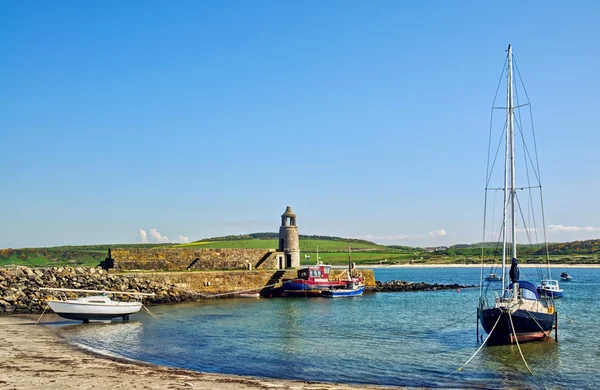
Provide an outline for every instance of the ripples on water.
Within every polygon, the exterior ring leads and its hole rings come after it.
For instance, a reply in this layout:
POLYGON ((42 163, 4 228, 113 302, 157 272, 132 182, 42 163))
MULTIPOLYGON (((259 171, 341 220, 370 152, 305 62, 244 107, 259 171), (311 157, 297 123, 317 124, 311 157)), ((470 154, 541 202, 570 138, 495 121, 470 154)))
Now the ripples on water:
MULTIPOLYGON (((475 312, 479 290, 366 294, 361 297, 345 299, 315 299, 293 298, 271 299, 232 299, 153 307, 163 319, 157 320, 141 313, 128 323, 116 322, 109 324, 79 324, 63 321, 59 323, 60 331, 73 342, 123 356, 153 363, 210 372, 317 381, 424 387, 495 388, 536 388, 535 383, 524 367, 516 346, 485 347, 463 371, 456 371, 477 349, 475 312), (474 315, 454 325, 470 313, 474 315)), ((597 298, 600 288, 600 269, 574 269, 569 271, 574 281, 562 283, 566 297, 556 302, 559 315, 559 341, 527 343, 520 346, 536 377, 548 388, 594 388, 600 359, 600 326, 595 319, 600 310, 597 298)), ((425 269, 376 269, 377 280, 401 279, 415 281, 470 284, 479 282, 479 268, 429 268, 425 269)))

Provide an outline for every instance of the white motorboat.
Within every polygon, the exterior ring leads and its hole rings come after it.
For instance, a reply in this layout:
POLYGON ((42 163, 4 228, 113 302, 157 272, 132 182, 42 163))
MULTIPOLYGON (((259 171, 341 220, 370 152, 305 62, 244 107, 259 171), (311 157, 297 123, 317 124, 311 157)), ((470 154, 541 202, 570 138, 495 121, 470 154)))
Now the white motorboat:
POLYGON ((544 279, 541 283, 537 285, 537 290, 539 294, 548 296, 554 298, 561 298, 564 294, 564 290, 560 288, 558 280, 544 279))
POLYGON ((87 292, 100 293, 100 295, 95 295, 64 300, 52 299, 48 299, 47 302, 51 309, 58 315, 66 319, 79 320, 84 322, 99 321, 109 321, 114 318, 121 318, 124 320, 129 320, 129 315, 139 312, 143 305, 142 302, 136 301, 125 302, 110 299, 106 294, 117 294, 134 296, 138 297, 145 296, 152 296, 155 294, 148 294, 128 292, 107 292, 95 290, 60 289, 46 288, 40 288, 46 290, 68 292, 87 292))

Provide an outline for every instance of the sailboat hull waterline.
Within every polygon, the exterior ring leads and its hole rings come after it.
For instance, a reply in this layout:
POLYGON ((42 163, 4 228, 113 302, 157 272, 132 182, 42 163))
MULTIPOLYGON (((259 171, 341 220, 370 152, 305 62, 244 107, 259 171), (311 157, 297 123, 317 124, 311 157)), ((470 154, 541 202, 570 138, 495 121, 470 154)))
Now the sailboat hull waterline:
POLYGON ((530 341, 543 340, 547 339, 550 335, 553 329, 554 323, 554 314, 550 314, 537 312, 529 312, 526 310, 516 310, 510 313, 504 308, 493 308, 489 309, 479 309, 479 315, 482 326, 486 333, 491 334, 488 340, 488 345, 497 345, 512 344, 516 341, 521 343, 530 341))
POLYGON ((64 318, 73 320, 77 320, 85 322, 96 321, 108 321, 114 318, 121 318, 128 321, 130 315, 139 312, 142 306, 141 302, 123 302, 113 301, 103 297, 87 297, 76 300, 57 301, 55 300, 48 300, 47 302, 50 307, 55 313, 64 318), (104 298, 104 302, 98 298, 104 298))

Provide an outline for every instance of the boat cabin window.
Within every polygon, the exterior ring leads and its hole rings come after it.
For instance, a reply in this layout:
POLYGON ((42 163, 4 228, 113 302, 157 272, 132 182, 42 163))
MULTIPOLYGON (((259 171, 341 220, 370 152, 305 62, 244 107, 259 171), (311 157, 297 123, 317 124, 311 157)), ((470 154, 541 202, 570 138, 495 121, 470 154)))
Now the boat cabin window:
POLYGON ((89 303, 103 303, 101 304, 107 303, 103 300, 88 300, 89 303))
POLYGON ((521 289, 521 295, 523 299, 536 300, 537 298, 535 294, 531 291, 527 289, 521 289))
POLYGON ((322 276, 321 271, 319 270, 310 270, 311 272, 311 277, 317 277, 317 278, 322 276))
POLYGON ((308 276, 308 270, 306 269, 302 269, 304 270, 299 270, 298 273, 298 277, 301 278, 307 278, 308 276))
POLYGON ((331 269, 331 266, 325 266, 324 268, 324 272, 325 274, 329 274, 331 269))

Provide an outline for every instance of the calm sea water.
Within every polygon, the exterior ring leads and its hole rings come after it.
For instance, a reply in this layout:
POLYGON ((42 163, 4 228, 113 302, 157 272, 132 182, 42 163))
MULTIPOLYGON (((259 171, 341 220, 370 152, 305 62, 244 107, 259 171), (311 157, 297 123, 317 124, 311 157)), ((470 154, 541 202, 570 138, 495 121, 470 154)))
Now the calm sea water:
MULTIPOLYGON (((536 384, 524 366, 516 346, 485 347, 461 372, 456 370, 477 350, 475 313, 479 288, 453 291, 366 294, 362 297, 343 299, 309 299, 299 298, 217 300, 152 308, 162 317, 159 321, 145 314, 138 314, 128 323, 74 325, 66 320, 53 323, 65 337, 73 342, 114 354, 158 364, 201 371, 288 379, 401 386, 457 388, 537 388, 536 384)), ((559 341, 528 343, 521 345, 524 355, 537 378, 548 389, 596 388, 600 366, 600 322, 596 320, 600 310, 600 269, 568 269, 574 281, 562 283, 566 297, 556 302, 559 315, 559 341)), ((444 283, 478 284, 480 270, 475 268, 423 268, 419 269, 376 269, 376 278, 383 281, 395 279, 444 283)), ((535 271, 522 268, 522 274, 534 276, 535 271)))

